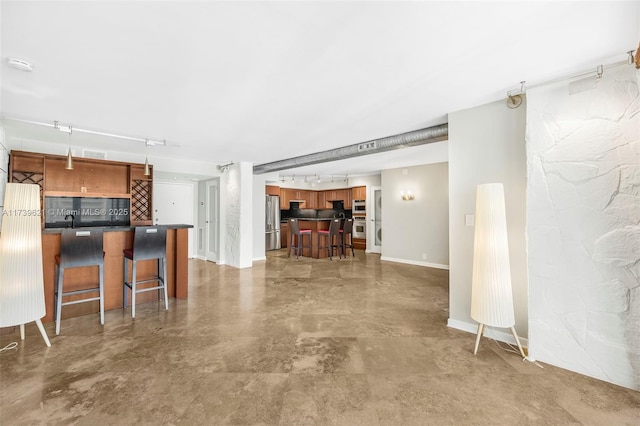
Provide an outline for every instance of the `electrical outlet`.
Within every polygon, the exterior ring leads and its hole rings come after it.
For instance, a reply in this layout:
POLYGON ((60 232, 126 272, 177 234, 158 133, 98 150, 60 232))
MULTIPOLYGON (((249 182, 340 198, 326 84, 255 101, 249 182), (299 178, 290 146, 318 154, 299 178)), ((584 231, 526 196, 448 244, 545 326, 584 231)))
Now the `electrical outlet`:
POLYGON ((425 253, 422 254, 422 259, 425 260, 427 259, 427 254, 425 253))

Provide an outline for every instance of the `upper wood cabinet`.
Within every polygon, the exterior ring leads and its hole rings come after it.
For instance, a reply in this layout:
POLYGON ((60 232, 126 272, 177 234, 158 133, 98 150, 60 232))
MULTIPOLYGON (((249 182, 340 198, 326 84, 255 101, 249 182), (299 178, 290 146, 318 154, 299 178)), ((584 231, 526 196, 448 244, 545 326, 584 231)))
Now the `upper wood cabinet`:
POLYGON ((73 161, 74 166, 73 170, 65 170, 66 157, 59 158, 45 158, 46 165, 45 184, 44 188, 45 192, 73 192, 105 196, 112 195, 130 194, 129 165, 124 163, 98 163, 94 160, 89 160, 78 158, 73 161))
POLYGON ((9 181, 17 183, 34 183, 39 185, 41 189, 41 207, 45 206, 45 197, 50 196, 125 198, 130 198, 130 225, 152 225, 152 172, 150 176, 144 176, 144 165, 111 161, 73 157, 74 168, 70 170, 65 169, 66 161, 66 156, 19 151, 10 151, 10 162, 9 181))
POLYGON ((318 191, 316 194, 317 199, 316 208, 321 209, 326 208, 326 191, 318 191))
MULTIPOLYGON (((342 201, 345 209, 352 209, 352 200, 355 199, 352 194, 353 189, 351 188, 329 190, 321 191, 303 190, 284 188, 280 188, 280 203, 281 209, 289 210, 291 200, 301 200, 300 208, 323 209, 329 209, 333 208, 333 201, 342 201)), ((361 187, 364 194, 366 187, 361 187)))
POLYGON ((352 209, 352 190, 350 189, 345 189, 344 192, 344 200, 343 198, 344 204, 344 209, 348 210, 352 209))
POLYGON ((279 196, 280 194, 280 187, 272 185, 266 185, 265 190, 266 195, 274 195, 279 196))
POLYGON ((290 209, 290 201, 296 200, 300 202, 300 208, 308 208, 309 202, 309 191, 294 189, 280 188, 280 208, 286 210, 290 209))
POLYGON ((280 188, 280 209, 283 210, 287 210, 290 208, 289 204, 290 198, 291 200, 290 194, 290 190, 285 188, 280 188))
POLYGON ((308 202, 307 203, 307 208, 315 209, 320 208, 318 204, 318 191, 305 191, 307 192, 307 196, 306 198, 308 202))
POLYGON ((351 189, 352 193, 352 200, 366 200, 366 186, 360 186, 358 187, 354 187, 351 189))
POLYGON ((333 208, 333 201, 342 201, 345 209, 351 209, 351 189, 338 189, 332 190, 322 191, 324 196, 324 206, 321 208, 333 208))

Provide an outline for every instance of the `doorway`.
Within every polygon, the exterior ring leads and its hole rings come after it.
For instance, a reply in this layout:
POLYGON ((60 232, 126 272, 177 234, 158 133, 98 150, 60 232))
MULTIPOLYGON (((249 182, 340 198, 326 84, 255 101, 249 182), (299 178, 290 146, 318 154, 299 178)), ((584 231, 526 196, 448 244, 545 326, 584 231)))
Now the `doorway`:
POLYGON ((368 244, 370 252, 381 254, 382 244, 382 194, 381 187, 371 187, 369 200, 373 200, 373 205, 371 209, 371 213, 368 240, 372 243, 368 244))
POLYGON ((205 239, 205 259, 217 263, 219 260, 219 179, 214 179, 206 182, 206 202, 205 239))
MULTIPOLYGON (((153 193, 154 222, 156 225, 177 224, 194 224, 194 185, 190 184, 154 182, 153 193)), ((193 228, 188 228, 188 258, 193 257, 193 228)))

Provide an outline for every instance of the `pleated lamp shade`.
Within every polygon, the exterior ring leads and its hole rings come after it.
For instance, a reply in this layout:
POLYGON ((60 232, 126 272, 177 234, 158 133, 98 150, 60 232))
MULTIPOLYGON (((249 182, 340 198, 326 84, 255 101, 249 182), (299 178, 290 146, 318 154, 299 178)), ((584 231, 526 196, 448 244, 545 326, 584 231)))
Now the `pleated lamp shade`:
POLYGON ((7 327, 20 325, 39 320, 46 314, 43 274, 40 205, 40 186, 33 184, 8 183, 6 186, 2 225, 0 236, 0 327, 7 327))
POLYGON ((509 328, 515 325, 510 264, 503 185, 500 183, 478 184, 476 201, 474 247, 472 282, 471 317, 479 323, 494 327, 509 328))

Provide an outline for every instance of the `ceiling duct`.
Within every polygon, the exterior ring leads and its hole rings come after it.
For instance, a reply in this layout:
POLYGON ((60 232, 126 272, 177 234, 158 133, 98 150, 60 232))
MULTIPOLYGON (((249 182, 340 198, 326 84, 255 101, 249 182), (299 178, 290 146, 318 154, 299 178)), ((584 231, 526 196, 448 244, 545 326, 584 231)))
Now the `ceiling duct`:
POLYGON ((258 165, 253 166, 253 174, 259 174, 295 168, 309 165, 346 159, 358 156, 378 153, 403 148, 421 145, 446 140, 448 137, 448 123, 392 136, 382 138, 334 149, 258 165))

